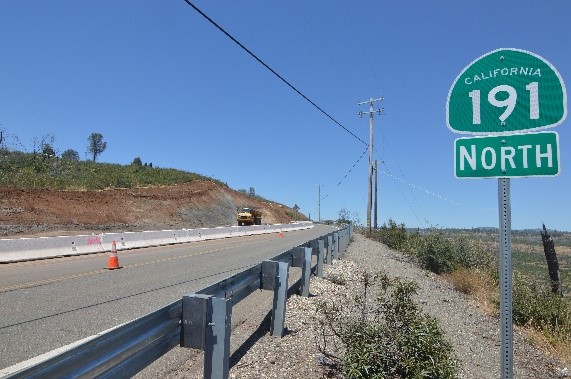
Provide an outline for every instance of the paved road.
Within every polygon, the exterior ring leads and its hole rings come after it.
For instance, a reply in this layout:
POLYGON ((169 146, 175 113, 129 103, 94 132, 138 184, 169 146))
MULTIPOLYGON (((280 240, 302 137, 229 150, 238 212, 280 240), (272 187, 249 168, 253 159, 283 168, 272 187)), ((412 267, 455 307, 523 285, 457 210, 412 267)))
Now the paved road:
POLYGON ((284 239, 275 234, 235 238, 119 252, 120 270, 106 270, 108 253, 0 265, 0 368, 6 367, 131 320, 180 299, 183 294, 193 292, 307 241, 330 232, 332 228, 322 225, 315 225, 313 229, 284 233, 284 239))

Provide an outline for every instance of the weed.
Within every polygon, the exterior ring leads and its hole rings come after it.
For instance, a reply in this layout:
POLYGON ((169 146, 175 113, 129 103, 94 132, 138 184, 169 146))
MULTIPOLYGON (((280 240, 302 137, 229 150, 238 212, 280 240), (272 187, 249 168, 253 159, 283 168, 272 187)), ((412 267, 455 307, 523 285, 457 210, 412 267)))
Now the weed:
POLYGON ((346 308, 332 304, 323 303, 320 308, 325 317, 323 332, 322 351, 326 356, 335 360, 347 378, 355 379, 368 378, 456 378, 458 374, 458 366, 450 343, 446 341, 436 319, 420 311, 418 306, 412 299, 418 288, 416 283, 396 278, 392 279, 382 272, 374 276, 367 274, 362 276, 363 294, 356 297, 354 306, 346 308), (326 347, 340 345, 341 356, 337 356, 326 347), (373 302, 368 298, 374 293, 376 297, 373 302))
POLYGON ((449 274, 445 277, 453 286, 457 291, 467 294, 474 294, 481 288, 482 284, 482 278, 476 271, 462 268, 449 274))
POLYGON ((328 277, 326 279, 333 283, 337 285, 345 286, 347 283, 346 279, 342 276, 344 275, 336 274, 331 274, 333 275, 328 275, 328 277))

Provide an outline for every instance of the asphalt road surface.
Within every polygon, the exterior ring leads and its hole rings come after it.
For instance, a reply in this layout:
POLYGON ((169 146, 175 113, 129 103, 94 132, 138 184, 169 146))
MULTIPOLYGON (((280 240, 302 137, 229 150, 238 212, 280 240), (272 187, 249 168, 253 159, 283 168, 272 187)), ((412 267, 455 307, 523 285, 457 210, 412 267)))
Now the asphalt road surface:
POLYGON ((0 265, 0 368, 4 368, 137 318, 182 298, 184 294, 191 293, 310 240, 331 232, 333 228, 317 224, 313 229, 283 233, 283 239, 275 233, 264 235, 234 238, 152 248, 118 251, 120 270, 107 270, 108 253, 33 261, 0 265))

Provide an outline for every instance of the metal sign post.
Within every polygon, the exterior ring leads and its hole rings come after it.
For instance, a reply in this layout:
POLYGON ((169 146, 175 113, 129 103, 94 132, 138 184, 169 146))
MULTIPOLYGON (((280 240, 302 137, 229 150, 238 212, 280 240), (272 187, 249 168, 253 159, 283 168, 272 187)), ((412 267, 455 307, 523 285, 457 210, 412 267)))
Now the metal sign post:
POLYGON ((503 379, 511 379, 513 376, 513 341, 512 318, 512 270, 511 247, 511 216, 510 193, 510 178, 499 178, 498 183, 499 223, 500 239, 500 310, 501 354, 501 374, 503 379))

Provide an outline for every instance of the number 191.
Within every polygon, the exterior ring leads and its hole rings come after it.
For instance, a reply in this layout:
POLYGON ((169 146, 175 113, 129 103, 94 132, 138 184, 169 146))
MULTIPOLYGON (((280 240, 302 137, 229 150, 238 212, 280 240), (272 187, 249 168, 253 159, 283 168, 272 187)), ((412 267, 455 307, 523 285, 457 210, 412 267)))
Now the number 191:
MULTIPOLYGON (((517 100, 517 93, 515 89, 508 85, 500 85, 493 88, 488 94, 488 102, 495 107, 504 108, 506 109, 499 117, 502 125, 505 125, 505 121, 511 114, 515 108, 517 100), (502 100, 498 100, 496 96, 500 92, 506 92, 508 95, 506 99, 502 100)), ((530 91, 530 119, 539 119, 539 95, 538 82, 533 82, 526 85, 526 90, 530 91)), ((474 90, 468 93, 469 96, 472 100, 472 106, 473 124, 477 125, 481 124, 480 105, 480 90, 474 90)))

